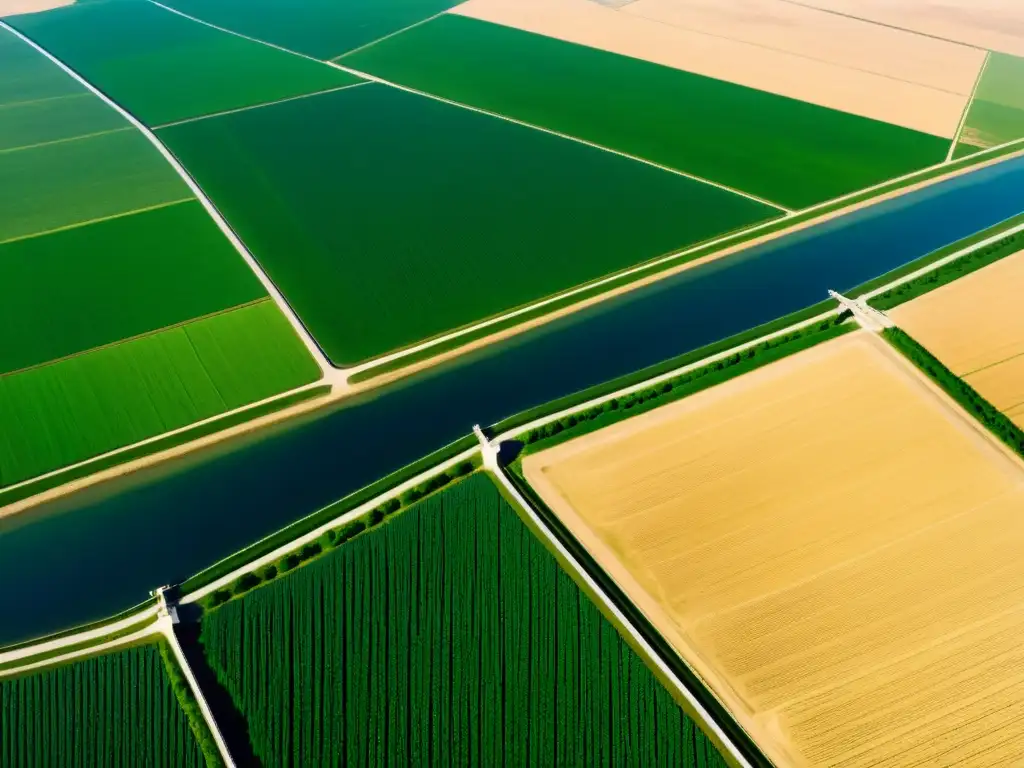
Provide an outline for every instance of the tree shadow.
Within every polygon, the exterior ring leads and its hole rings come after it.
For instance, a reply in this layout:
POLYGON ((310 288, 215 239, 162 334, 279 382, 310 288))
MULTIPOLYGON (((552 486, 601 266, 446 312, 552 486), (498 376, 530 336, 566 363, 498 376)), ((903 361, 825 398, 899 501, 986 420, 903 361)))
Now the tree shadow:
POLYGON ((215 672, 209 665, 199 639, 200 633, 200 624, 194 619, 188 623, 181 623, 175 626, 175 632, 184 654, 211 710, 235 763, 239 766, 262 768, 262 763, 253 751, 247 722, 236 706, 229 693, 218 680, 215 672))

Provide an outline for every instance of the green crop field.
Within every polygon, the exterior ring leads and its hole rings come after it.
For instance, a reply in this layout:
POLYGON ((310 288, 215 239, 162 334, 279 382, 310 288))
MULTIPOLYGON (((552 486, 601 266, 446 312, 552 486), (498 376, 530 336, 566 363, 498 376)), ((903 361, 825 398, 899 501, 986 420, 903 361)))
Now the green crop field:
POLYGON ((5 195, 0 210, 0 243, 124 213, 193 197, 188 187, 159 153, 141 133, 131 130, 104 134, 0 154, 0 174, 5 190, 17 189, 18 195, 5 195))
POLYGON ((157 132, 207 193, 280 288, 335 364, 352 364, 487 317, 723 233, 780 215, 778 211, 743 197, 626 158, 375 83, 339 92, 173 127, 157 132))
POLYGON ((15 768, 39 766, 130 768, 197 768, 206 765, 198 743, 172 689, 157 648, 149 644, 19 677, 0 680, 0 765, 15 768))
POLYGON ((332 58, 430 17, 457 4, 459 0, 363 0, 359 2, 339 2, 335 0, 261 0, 257 3, 247 0, 170 0, 164 4, 217 25, 320 59, 332 58))
POLYGON ((351 84, 359 80, 334 68, 199 24, 150 3, 131 0, 112 0, 79 4, 40 13, 9 17, 7 22, 67 64, 142 121, 151 126, 351 84))
POLYGON ((184 322, 266 297, 263 286, 199 203, 192 201, 0 245, 0 375, 184 322))
POLYGON ((946 139, 655 64, 456 15, 445 15, 341 60, 342 64, 404 85, 584 139, 705 178, 796 210, 944 161, 950 142, 946 139))
POLYGON ((316 380, 321 373, 273 301, 268 300, 119 344, 98 349, 51 364, 0 377, 0 488, 271 396, 316 380))
POLYGON ((132 130, 128 122, 92 93, 84 92, 65 96, 6 105, 0 105, 0 156, 10 152, 55 141, 63 141, 86 135, 119 130, 132 130))
POLYGON ((10 105, 74 95, 86 92, 83 86, 58 68, 44 56, 5 29, 0 29, 0 107, 10 105))
POLYGON ((1024 58, 992 52, 968 112, 954 156, 960 157, 1024 137, 1024 58))
POLYGON ((254 751, 265 765, 562 765, 719 766, 725 763, 634 652, 511 509, 485 475, 477 474, 411 508, 377 529, 342 545, 328 556, 220 608, 203 619, 202 640, 208 660, 247 721, 254 751))

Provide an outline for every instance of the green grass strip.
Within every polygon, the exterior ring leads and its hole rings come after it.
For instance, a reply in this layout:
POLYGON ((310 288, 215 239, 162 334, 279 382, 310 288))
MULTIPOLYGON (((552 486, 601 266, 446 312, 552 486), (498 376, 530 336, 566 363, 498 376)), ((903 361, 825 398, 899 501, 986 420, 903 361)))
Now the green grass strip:
POLYGON ((325 395, 331 391, 331 385, 324 385, 285 396, 238 413, 234 413, 218 419, 131 449, 87 463, 52 476, 0 493, 0 507, 17 502, 56 487, 131 461, 158 453, 288 408, 303 402, 325 395))
MULTIPOLYGON (((869 300, 871 307, 884 311, 909 301, 1020 251, 1024 245, 1024 231, 1007 235, 996 242, 977 249, 928 273, 896 286, 869 300)), ((937 256, 924 258, 934 261, 1024 222, 1024 213, 985 231, 936 252, 937 256)), ((909 268, 904 273, 914 272, 915 268, 909 268)), ((916 265, 917 270, 924 265, 916 265)))
POLYGON ((202 588, 230 573, 279 548, 395 487, 415 476, 475 446, 477 441, 474 435, 468 435, 460 439, 301 519, 194 575, 180 585, 180 594, 187 594, 202 588))
POLYGON ((539 428, 532 429, 519 438, 525 443, 524 454, 542 450, 668 403, 681 399, 856 329, 855 323, 845 323, 843 316, 837 315, 832 318, 761 343, 748 349, 642 390, 618 397, 579 413, 570 414, 539 428))
POLYGON ((316 540, 295 549, 279 559, 277 563, 268 565, 257 571, 250 571, 237 578, 229 586, 210 593, 199 603, 207 613, 259 586, 269 583, 316 559, 362 534, 371 531, 422 500, 461 480, 479 468, 482 459, 478 456, 446 471, 437 473, 419 485, 404 492, 400 495, 380 504, 357 519, 324 533, 316 540))
POLYGON ((509 417, 491 426, 488 431, 495 435, 504 433, 530 422, 648 380, 758 339, 836 309, 838 305, 834 300, 829 299, 759 326, 637 371, 540 405, 509 417))
POLYGON ((1019 456, 1024 457, 1024 432, 983 397, 966 382, 948 369, 925 348, 900 328, 890 328, 883 331, 883 336, 912 363, 937 384, 954 400, 1001 441, 1019 456))
POLYGON ((156 603, 156 598, 154 597, 112 616, 103 618, 94 622, 78 626, 43 636, 7 645, 0 648, 0 653, 4 653, 51 641, 100 628, 106 625, 114 623, 135 614, 156 603))
POLYGON ((224 764, 212 733, 209 728, 191 688, 174 655, 167 640, 161 639, 158 644, 160 655, 173 691, 189 722, 192 731, 199 745, 205 759, 207 768, 224 768, 224 764))
MULTIPOLYGON (((138 622, 116 631, 99 637, 4 663, 0 663, 0 671, 6 671, 37 663, 111 642, 120 638, 129 636, 153 624, 157 619, 155 614, 138 622)), ((64 663, 73 663, 81 661, 83 657, 77 657, 64 663)), ((26 671, 27 674, 35 673, 45 668, 36 668, 26 671)), ((96 652, 101 654, 110 653, 110 648, 96 652)))

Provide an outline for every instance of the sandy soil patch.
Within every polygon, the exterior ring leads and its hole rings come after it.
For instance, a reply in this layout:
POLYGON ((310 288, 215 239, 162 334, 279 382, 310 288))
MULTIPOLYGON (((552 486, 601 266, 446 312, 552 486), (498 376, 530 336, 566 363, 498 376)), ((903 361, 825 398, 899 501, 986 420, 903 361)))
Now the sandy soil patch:
POLYGON ((0 0, 0 17, 39 12, 45 11, 74 4, 77 0, 0 0))
POLYGON ((1020 310, 1024 288, 1024 250, 890 311, 891 318, 955 373, 961 376, 996 407, 1007 413, 1024 402, 1024 313, 1020 310))
POLYGON ((452 12, 720 79, 948 138, 954 136, 984 54, 942 41, 922 42, 918 35, 901 33, 807 9, 795 10, 778 0, 758 0, 752 5, 731 0, 717 12, 709 0, 639 0, 617 10, 586 0, 468 0, 452 12), (729 16, 730 10, 745 20, 742 24, 729 16))
POLYGON ((857 17, 975 46, 982 49, 990 49, 1016 55, 1024 55, 1024 4, 1017 0, 798 0, 802 4, 847 14, 857 17))
POLYGON ((523 469, 534 486, 779 765, 1005 765, 1024 758, 1024 601, 1024 468, 936 392, 910 365, 878 338, 862 332, 830 342, 706 392, 526 458, 523 469))

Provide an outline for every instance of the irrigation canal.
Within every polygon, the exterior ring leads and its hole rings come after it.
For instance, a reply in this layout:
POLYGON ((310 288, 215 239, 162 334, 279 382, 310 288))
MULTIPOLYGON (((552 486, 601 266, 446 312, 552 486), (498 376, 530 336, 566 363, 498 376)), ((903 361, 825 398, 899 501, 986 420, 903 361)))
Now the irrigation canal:
POLYGON ((843 291, 1024 211, 1024 161, 1021 157, 864 209, 777 241, 698 267, 389 387, 374 395, 250 436, 96 487, 0 524, 0 645, 112 614, 144 599, 149 589, 181 579, 282 526, 468 433, 474 423, 490 424, 512 414, 724 338, 823 300, 829 288, 843 291))

